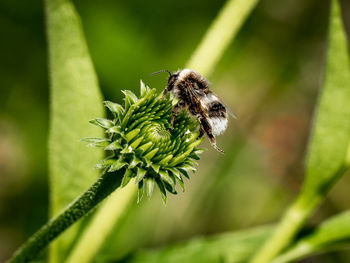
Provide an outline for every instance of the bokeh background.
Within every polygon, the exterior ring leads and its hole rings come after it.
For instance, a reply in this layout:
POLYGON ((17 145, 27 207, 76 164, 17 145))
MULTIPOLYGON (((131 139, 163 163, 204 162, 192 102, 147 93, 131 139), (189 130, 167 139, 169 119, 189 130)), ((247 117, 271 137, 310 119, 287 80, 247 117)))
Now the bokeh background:
MULTIPOLYGON (((218 145, 227 152, 224 156, 219 154, 205 141, 203 145, 209 149, 203 154, 198 171, 187 184, 186 192, 170 198, 166 207, 162 204, 159 193, 137 205, 127 214, 120 229, 111 234, 100 253, 100 257, 111 256, 120 258, 137 249, 158 247, 194 237, 243 229, 276 221, 298 192, 303 177, 303 164, 315 105, 322 80, 329 8, 329 0, 261 0, 209 78, 213 89, 238 116, 237 120, 231 119, 226 133, 217 139, 218 145)), ((49 107, 47 54, 43 2, 38 0, 26 1, 0 0, 0 246, 0 263, 9 257, 17 247, 48 219, 48 183, 47 150, 49 107)), ((182 0, 172 1, 114 1, 110 0, 92 1, 74 0, 75 5, 81 17, 88 44, 105 99, 121 102, 121 89, 129 89, 138 94, 140 78, 149 86, 163 90, 167 75, 148 76, 153 72, 162 69, 176 70, 184 66, 225 1, 182 0)), ((350 208, 349 188, 350 176, 344 176, 311 220, 311 226, 334 214, 350 208)), ((350 262, 350 251, 340 251, 312 258, 304 262, 350 262)), ((343 11, 347 32, 350 33, 350 1, 343 0, 343 11)))

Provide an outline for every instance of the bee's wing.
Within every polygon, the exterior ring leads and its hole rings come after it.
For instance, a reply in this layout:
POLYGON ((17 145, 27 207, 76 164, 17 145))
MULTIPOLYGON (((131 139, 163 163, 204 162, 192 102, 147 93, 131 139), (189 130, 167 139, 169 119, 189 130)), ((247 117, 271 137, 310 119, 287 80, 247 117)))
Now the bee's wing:
MULTIPOLYGON (((189 83, 190 91, 192 96, 198 101, 201 101, 201 97, 202 98, 206 96, 208 96, 203 92, 199 91, 199 90, 194 88, 193 85, 197 85, 194 83, 189 83)), ((222 103, 226 109, 228 113, 232 118, 237 119, 237 117, 230 109, 222 100, 222 99, 217 96, 217 95, 212 92, 211 93, 222 103)))
POLYGON ((229 107, 226 107, 228 106, 224 104, 226 108, 227 111, 232 118, 237 119, 237 116, 233 113, 229 107))
POLYGON ((222 100, 223 99, 219 98, 215 93, 215 95, 219 100, 225 107, 228 113, 232 118, 237 119, 237 117, 231 110, 222 100))

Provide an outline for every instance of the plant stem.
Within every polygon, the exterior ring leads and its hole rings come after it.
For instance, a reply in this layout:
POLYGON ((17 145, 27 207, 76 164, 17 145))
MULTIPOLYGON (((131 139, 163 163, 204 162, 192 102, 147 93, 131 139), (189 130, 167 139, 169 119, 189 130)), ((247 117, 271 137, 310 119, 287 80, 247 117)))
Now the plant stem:
POLYGON ((316 197, 311 197, 305 198, 305 195, 301 194, 288 210, 277 227, 274 231, 272 235, 254 257, 251 261, 251 263, 268 263, 272 261, 279 253, 283 249, 289 244, 303 225, 314 209, 320 202, 321 198, 316 197))
POLYGON ((90 262, 100 248, 113 227, 117 224, 126 213, 137 192, 137 185, 131 182, 126 187, 116 190, 101 207, 87 227, 66 261, 68 263, 73 263, 77 262, 81 263, 90 262))
POLYGON ((224 6, 215 20, 207 31, 202 41, 193 54, 186 67, 193 69, 205 76, 208 76, 214 68, 216 64, 242 25, 248 15, 258 2, 258 0, 229 0, 224 6))
POLYGON ((309 244, 305 243, 301 243, 296 247, 289 251, 288 251, 280 256, 273 260, 272 263, 283 263, 290 262, 294 260, 300 259, 304 256, 309 254, 313 252, 314 248, 309 244))
POLYGON ((113 173, 104 173, 84 192, 76 199, 64 210, 60 214, 53 218, 36 232, 23 246, 19 248, 8 262, 11 263, 22 263, 31 261, 54 239, 78 220, 84 216, 111 193, 120 185, 121 179, 125 171, 124 169, 121 169, 113 173))

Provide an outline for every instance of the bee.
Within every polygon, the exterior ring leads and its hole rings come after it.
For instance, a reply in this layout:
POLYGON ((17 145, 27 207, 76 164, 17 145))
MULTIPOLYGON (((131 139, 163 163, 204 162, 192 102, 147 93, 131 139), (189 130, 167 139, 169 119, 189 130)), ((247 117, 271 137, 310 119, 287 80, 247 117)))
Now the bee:
POLYGON ((234 114, 228 109, 218 96, 209 89, 210 83, 202 76, 196 72, 190 69, 183 69, 172 73, 168 70, 164 70, 153 73, 154 74, 162 72, 168 72, 169 75, 168 82, 163 92, 163 97, 164 99, 169 91, 179 101, 172 107, 171 126, 172 127, 177 114, 180 110, 184 109, 197 119, 200 127, 199 130, 199 139, 206 133, 206 134, 212 146, 221 153, 225 153, 217 146, 215 136, 222 134, 226 130, 228 122, 228 114, 232 115, 232 117, 236 118, 234 114))

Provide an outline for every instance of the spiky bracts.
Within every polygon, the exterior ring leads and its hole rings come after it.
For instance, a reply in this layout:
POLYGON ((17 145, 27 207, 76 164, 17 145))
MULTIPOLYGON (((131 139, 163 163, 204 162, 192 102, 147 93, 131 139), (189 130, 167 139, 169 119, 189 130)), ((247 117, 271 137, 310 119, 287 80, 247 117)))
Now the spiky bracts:
POLYGON ((138 185, 138 202, 142 199, 145 189, 148 196, 152 195, 155 183, 159 187, 163 201, 166 203, 166 191, 176 194, 176 181, 184 189, 183 176, 189 178, 187 171, 195 171, 195 160, 199 160, 198 154, 203 151, 195 147, 202 141, 198 139, 197 122, 191 118, 184 112, 177 115, 173 129, 170 129, 170 122, 172 106, 172 102, 169 98, 163 99, 156 95, 156 90, 145 86, 141 81, 141 94, 140 98, 130 91, 122 91, 125 95, 125 106, 108 101, 104 102, 105 106, 111 111, 114 117, 113 119, 96 119, 89 122, 105 129, 108 138, 88 138, 82 139, 95 147, 102 147, 107 151, 109 156, 96 165, 105 172, 114 172, 123 168, 125 172, 120 186, 125 187, 133 177, 138 185))

